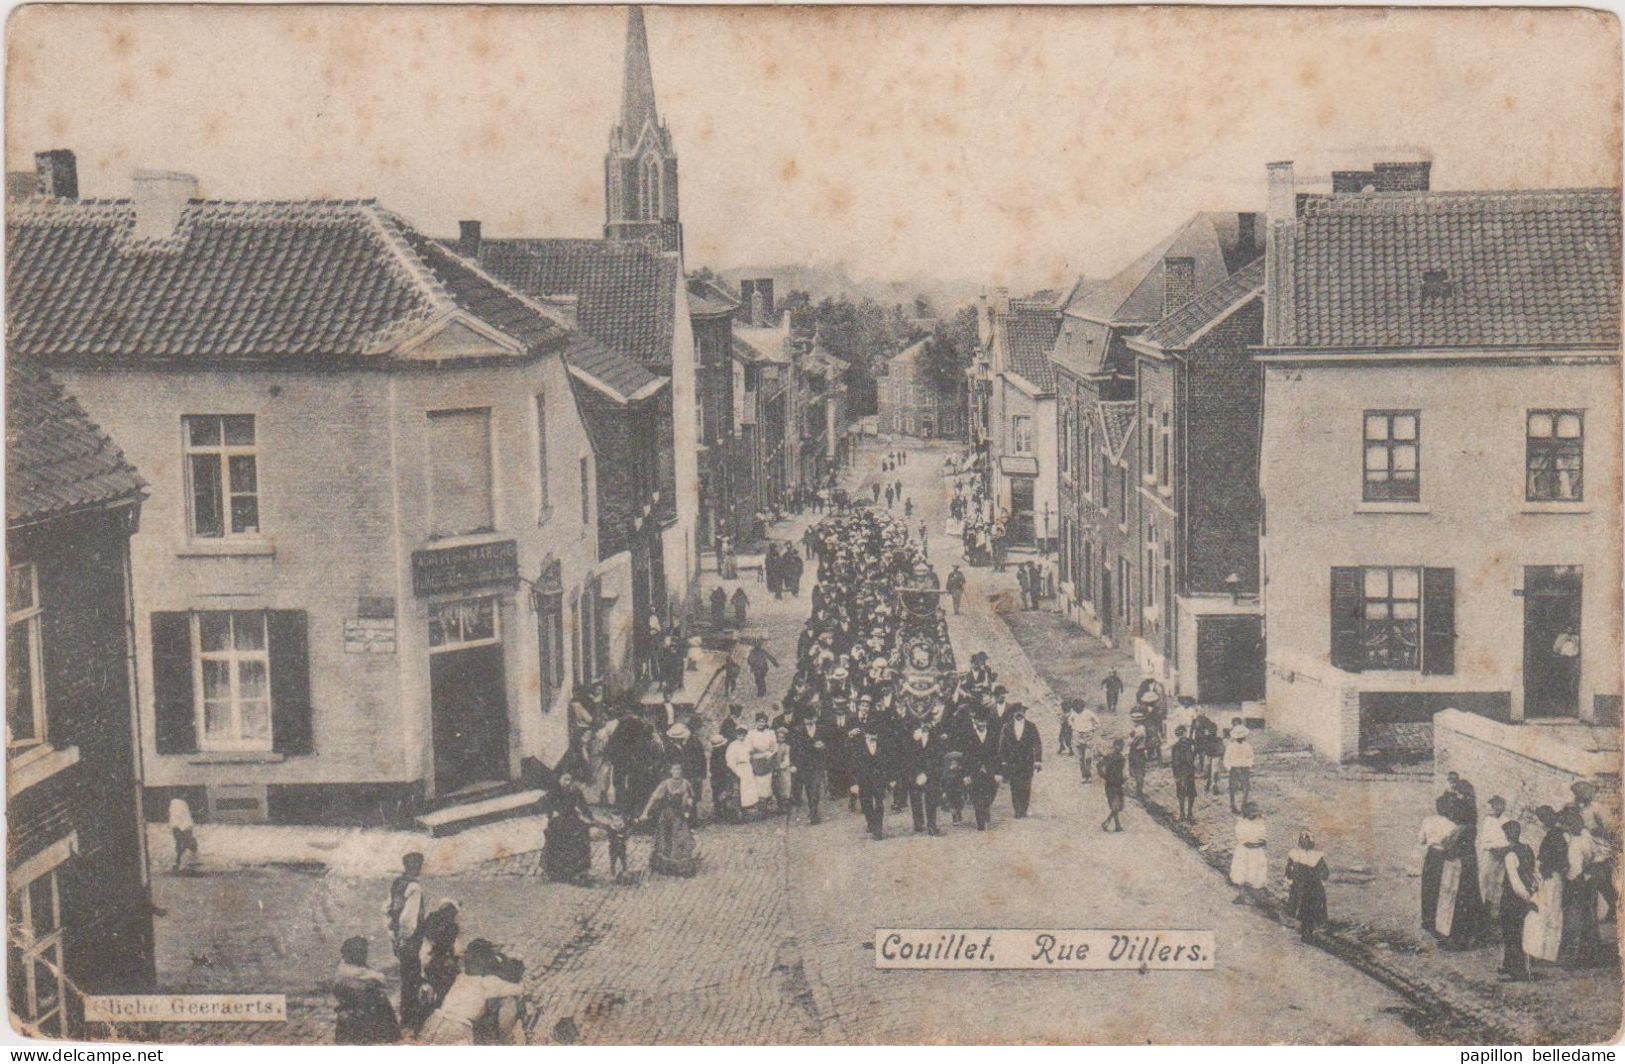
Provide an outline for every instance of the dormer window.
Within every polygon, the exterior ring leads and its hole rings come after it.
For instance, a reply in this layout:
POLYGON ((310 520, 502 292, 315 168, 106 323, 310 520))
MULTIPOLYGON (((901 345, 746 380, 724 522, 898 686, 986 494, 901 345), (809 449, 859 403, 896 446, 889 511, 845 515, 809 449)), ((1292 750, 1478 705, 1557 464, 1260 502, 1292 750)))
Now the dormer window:
POLYGON ((1422 296, 1424 302, 1445 299, 1451 296, 1453 292, 1453 283, 1450 278, 1448 270, 1440 269, 1426 270, 1423 277, 1422 296))

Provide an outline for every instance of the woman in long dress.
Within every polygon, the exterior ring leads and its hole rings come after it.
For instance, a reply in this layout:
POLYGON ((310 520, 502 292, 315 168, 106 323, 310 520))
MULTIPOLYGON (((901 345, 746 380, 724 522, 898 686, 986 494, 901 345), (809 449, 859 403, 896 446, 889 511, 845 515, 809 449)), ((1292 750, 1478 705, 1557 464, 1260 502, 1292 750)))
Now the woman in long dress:
POLYGON ((499 974, 501 965, 495 947, 483 938, 469 942, 462 961, 462 969, 441 1004, 424 1024, 420 1039, 425 1045, 475 1045, 475 1026, 483 1020, 485 1026, 495 1030, 499 1042, 512 1043, 519 1016, 522 987, 518 982, 505 979, 499 974))
POLYGON ((1545 832, 1537 851, 1536 867, 1539 881, 1534 900, 1536 909, 1525 916, 1523 939, 1524 952, 1530 959, 1553 963, 1557 963, 1563 931, 1564 914, 1562 897, 1568 869, 1568 850, 1567 835, 1558 827, 1555 811, 1549 806, 1541 806, 1534 811, 1545 832))
POLYGON ((1286 875, 1291 884, 1288 901, 1288 912, 1299 920, 1301 940, 1308 941, 1315 930, 1325 925, 1327 918, 1326 882, 1329 878, 1329 867, 1323 853, 1316 848, 1314 839, 1310 832, 1304 830, 1300 835, 1297 847, 1288 853, 1286 875))
POLYGON ((1600 963, 1600 941, 1597 913, 1597 897, 1594 881, 1586 873, 1593 856, 1591 841, 1580 812, 1572 807, 1564 810, 1559 819, 1559 825, 1566 836, 1567 866, 1562 891, 1563 925, 1560 938, 1559 961, 1564 968, 1579 969, 1595 967, 1600 963))
POLYGON ((650 858, 650 871, 664 875, 693 876, 699 867, 696 847, 687 819, 690 802, 690 792, 680 763, 672 762, 666 780, 656 787, 642 813, 640 820, 647 821, 653 816, 655 825, 653 846, 650 858))
POLYGON ((560 776, 558 786, 543 800, 543 808, 548 816, 542 851, 543 870, 546 877, 551 881, 581 883, 589 876, 591 864, 591 847, 590 830, 594 821, 581 789, 569 773, 560 776))
POLYGON ((741 731, 728 746, 726 752, 726 762, 736 781, 739 808, 742 819, 747 818, 755 811, 759 797, 757 778, 752 769, 748 731, 741 731))
POLYGON ((1247 893, 1252 890, 1262 890, 1267 886, 1268 872, 1266 849, 1267 839, 1267 828, 1256 804, 1250 802, 1243 806, 1242 816, 1236 821, 1235 841, 1230 868, 1230 881, 1243 891, 1236 901, 1245 903, 1247 893))
POLYGON ((1442 941, 1452 930, 1460 877, 1460 860, 1450 861, 1462 837, 1461 826, 1447 815, 1452 809, 1450 798, 1442 796, 1435 801, 1435 812, 1424 820, 1418 837, 1423 850, 1421 881, 1421 921, 1423 929, 1442 941))

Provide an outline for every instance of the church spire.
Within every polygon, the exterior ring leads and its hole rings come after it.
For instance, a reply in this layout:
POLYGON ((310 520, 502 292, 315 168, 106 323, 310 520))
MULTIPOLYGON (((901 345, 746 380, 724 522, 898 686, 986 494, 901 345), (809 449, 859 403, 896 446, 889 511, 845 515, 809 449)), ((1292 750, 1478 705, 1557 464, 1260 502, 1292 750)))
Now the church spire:
POLYGON ((620 122, 621 134, 630 142, 635 142, 648 122, 658 123, 651 64, 642 8, 633 5, 629 10, 626 38, 622 103, 620 122))
POLYGON ((648 243, 667 251, 682 251, 682 234, 678 206, 677 157, 668 132, 657 113, 647 37, 642 9, 633 5, 628 12, 622 104, 618 121, 610 134, 605 173, 606 210, 605 234, 608 239, 648 243))

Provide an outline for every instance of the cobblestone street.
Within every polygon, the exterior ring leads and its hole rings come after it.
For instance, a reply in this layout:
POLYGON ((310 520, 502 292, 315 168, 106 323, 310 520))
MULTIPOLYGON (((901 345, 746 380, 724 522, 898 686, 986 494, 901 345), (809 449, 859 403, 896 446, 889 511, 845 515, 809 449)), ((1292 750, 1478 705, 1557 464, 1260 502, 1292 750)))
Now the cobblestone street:
MULTIPOLYGON (((989 832, 946 823, 947 838, 912 835, 905 816, 889 815, 887 839, 873 842, 842 805, 818 827, 777 817, 740 826, 705 825, 697 834, 705 863, 692 880, 647 875, 648 840, 633 837, 633 882, 564 887, 541 880, 532 851, 496 858, 471 873, 426 881, 426 901, 454 898, 464 907, 464 938, 489 937, 526 960, 534 1040, 608 1043, 1160 1042, 1415 1042, 1404 998, 1324 952, 1299 946, 1295 933, 1234 899, 1222 876, 1131 802, 1122 834, 1101 834, 1102 793, 1079 782, 1073 759, 1053 757, 1059 701, 995 611, 1015 591, 1014 575, 968 568, 965 612, 949 622, 958 656, 986 649, 1013 699, 1026 702, 1046 742, 1046 769, 1035 782, 1033 815, 1012 820, 1008 792, 1000 792, 989 832), (909 972, 876 970, 872 934, 883 927, 1212 928, 1219 944, 1217 968, 1207 972, 909 972)), ((375 963, 384 952, 381 906, 388 880, 262 868, 189 876, 155 875, 163 989, 263 990, 290 994, 290 1028, 167 1030, 163 1038, 323 1042, 332 1036, 327 988, 341 939, 362 931, 372 936, 375 963)), ((752 624, 781 663, 768 677, 773 697, 786 686, 807 598, 775 600, 751 591, 752 624)), ((945 513, 941 447, 917 446, 900 476, 921 520, 940 533, 945 513)), ((930 555, 943 573, 958 554, 957 542, 937 534, 930 555)), ((879 446, 862 452, 853 483, 873 474, 879 446)), ((775 527, 774 538, 798 541, 807 517, 775 527)), ((770 700, 745 697, 751 711, 770 700)), ((605 868, 601 842, 594 871, 605 868)))

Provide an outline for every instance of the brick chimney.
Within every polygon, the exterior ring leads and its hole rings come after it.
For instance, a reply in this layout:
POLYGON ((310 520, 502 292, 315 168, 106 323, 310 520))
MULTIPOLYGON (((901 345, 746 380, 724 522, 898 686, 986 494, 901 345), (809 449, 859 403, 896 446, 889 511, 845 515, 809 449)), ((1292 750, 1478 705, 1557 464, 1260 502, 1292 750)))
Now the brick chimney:
POLYGON ((1372 169, 1377 191, 1402 192, 1425 192, 1430 190, 1431 160, 1400 162, 1377 162, 1372 169))
POLYGON ((480 220, 460 220, 459 225, 459 236, 457 244, 457 249, 460 254, 467 257, 477 257, 480 250, 482 239, 482 226, 480 220))
POLYGON ((42 197, 75 200, 79 198, 75 152, 67 149, 56 149, 35 153, 35 159, 39 193, 42 197))
POLYGON ((1196 266, 1194 257, 1167 256, 1164 260, 1164 290, 1163 315, 1165 316, 1194 299, 1196 295, 1196 266))
POLYGON ((174 236, 183 212, 189 201, 197 197, 197 180, 193 176, 176 172, 137 170, 133 179, 133 202, 136 216, 133 237, 138 240, 163 240, 174 236))
POLYGON ((1292 161, 1267 163, 1268 184, 1265 273, 1266 277, 1264 339, 1266 345, 1290 346, 1295 340, 1295 325, 1292 283, 1294 264, 1294 234, 1297 215, 1297 195, 1294 168, 1292 161))

